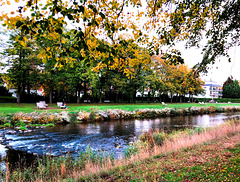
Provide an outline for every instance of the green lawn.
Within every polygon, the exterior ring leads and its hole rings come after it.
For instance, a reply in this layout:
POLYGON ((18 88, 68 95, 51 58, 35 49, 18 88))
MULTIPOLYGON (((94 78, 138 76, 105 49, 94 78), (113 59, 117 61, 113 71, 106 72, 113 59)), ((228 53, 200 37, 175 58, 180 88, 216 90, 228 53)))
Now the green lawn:
MULTIPOLYGON (((89 112, 91 107, 99 108, 100 110, 113 109, 120 109, 132 111, 139 109, 143 109, 147 108, 152 109, 162 109, 166 107, 173 108, 186 108, 194 106, 201 107, 216 106, 214 107, 227 106, 240 106, 240 103, 233 103, 229 104, 225 103, 218 104, 212 103, 208 103, 204 105, 201 105, 197 103, 168 103, 167 106, 162 106, 162 104, 160 103, 153 103, 145 104, 147 103, 142 104, 138 103, 139 104, 119 104, 105 103, 103 104, 67 104, 69 109, 67 111, 70 113, 75 113, 81 111, 87 111, 89 112)), ((13 115, 14 113, 21 112, 28 113, 36 111, 39 112, 60 112, 64 110, 58 108, 56 104, 49 104, 50 109, 46 110, 38 110, 36 106, 36 104, 29 104, 25 103, 21 104, 11 103, 0 103, 0 114, 5 116, 8 115, 13 115)))

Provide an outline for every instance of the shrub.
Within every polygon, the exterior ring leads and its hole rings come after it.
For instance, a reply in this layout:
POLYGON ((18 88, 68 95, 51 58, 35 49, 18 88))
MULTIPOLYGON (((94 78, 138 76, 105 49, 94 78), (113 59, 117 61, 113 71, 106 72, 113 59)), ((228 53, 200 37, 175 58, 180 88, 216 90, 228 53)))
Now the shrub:
POLYGON ((136 155, 138 151, 138 148, 136 143, 135 143, 132 145, 127 146, 127 147, 124 151, 124 156, 127 158, 133 155, 136 155))
POLYGON ((91 108, 91 109, 90 113, 86 112, 82 112, 80 111, 77 115, 77 120, 79 121, 98 120, 102 121, 105 120, 122 119, 143 118, 154 118, 164 116, 170 116, 175 115, 173 116, 180 115, 186 115, 193 114, 191 115, 204 114, 217 112, 228 111, 240 111, 240 107, 216 107, 213 106, 209 107, 193 107, 177 109, 175 108, 153 109, 141 109, 134 111, 127 111, 119 109, 109 109, 105 111, 99 110, 95 108, 91 108))
POLYGON ((148 148, 153 148, 155 143, 153 138, 153 134, 152 130, 148 130, 150 131, 144 131, 143 133, 139 138, 140 141, 145 143, 145 145, 146 143, 148 148))
POLYGON ((76 119, 80 121, 86 121, 90 119, 90 113, 83 111, 85 112, 81 112, 81 110, 77 115, 76 119))
POLYGON ((12 122, 14 123, 20 121, 26 123, 40 124, 55 123, 59 123, 70 122, 70 118, 67 112, 65 111, 58 113, 49 113, 45 112, 41 113, 34 112, 30 113, 24 113, 20 112, 15 114, 14 115, 12 118, 12 122))
POLYGON ((8 122, 3 125, 6 127, 12 127, 11 123, 8 122))
POLYGON ((26 131, 28 129, 24 126, 22 126, 21 125, 20 130, 26 131))
POLYGON ((1 116, 0 114, 0 124, 3 124, 7 122, 7 117, 1 116))
POLYGON ((209 107, 207 109, 210 113, 214 113, 216 110, 217 109, 213 106, 209 107))
POLYGON ((91 120, 95 120, 98 112, 100 110, 97 108, 93 107, 91 108, 90 109, 90 113, 89 117, 91 120))
POLYGON ((167 138, 167 134, 164 132, 154 132, 153 135, 153 139, 156 145, 162 145, 165 139, 166 141, 167 138))

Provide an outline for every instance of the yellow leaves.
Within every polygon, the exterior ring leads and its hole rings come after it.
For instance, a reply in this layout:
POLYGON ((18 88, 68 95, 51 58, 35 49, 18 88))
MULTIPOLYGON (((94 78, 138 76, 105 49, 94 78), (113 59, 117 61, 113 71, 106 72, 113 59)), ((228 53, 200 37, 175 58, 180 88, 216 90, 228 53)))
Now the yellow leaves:
POLYGON ((24 48, 26 46, 26 42, 24 41, 19 41, 20 45, 22 45, 24 48))
POLYGON ((48 51, 52 48, 49 47, 48 46, 46 50, 48 51))
POLYGON ((27 38, 27 37, 23 37, 23 39, 26 43, 28 39, 27 38))
POLYGON ((7 0, 7 5, 11 5, 11 4, 9 0, 7 0))
POLYGON ((66 43, 65 39, 62 39, 61 41, 64 45, 66 43))
POLYGON ((47 59, 44 57, 43 59, 42 57, 42 61, 45 65, 47 63, 47 59))
POLYGON ((84 49, 81 49, 80 53, 82 57, 85 57, 86 56, 85 53, 84 49))
POLYGON ((19 3, 19 0, 15 0, 16 3, 19 3))
POLYGON ((74 48, 72 47, 70 47, 69 50, 70 52, 74 52, 74 48))

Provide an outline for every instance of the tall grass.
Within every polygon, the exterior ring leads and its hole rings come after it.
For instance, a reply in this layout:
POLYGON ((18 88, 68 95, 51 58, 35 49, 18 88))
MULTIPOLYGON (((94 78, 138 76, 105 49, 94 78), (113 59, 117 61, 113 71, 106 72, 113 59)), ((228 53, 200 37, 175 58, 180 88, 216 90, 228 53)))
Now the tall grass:
POLYGON ((205 129, 199 128, 192 130, 188 129, 188 130, 177 131, 169 134, 160 132, 156 132, 150 131, 145 133, 143 138, 136 142, 128 152, 128 155, 119 159, 114 159, 111 156, 97 155, 89 148, 84 152, 80 154, 78 158, 74 159, 69 156, 56 158, 49 156, 38 162, 36 168, 29 168, 22 170, 18 169, 10 173, 7 167, 4 178, 5 181, 63 181, 64 179, 67 181, 74 181, 83 180, 85 176, 89 176, 95 174, 94 176, 107 174, 108 171, 118 167, 124 166, 131 163, 148 158, 155 155, 160 155, 175 151, 181 150, 189 147, 207 142, 240 132, 240 120, 233 119, 221 125, 211 128, 207 128, 205 129))

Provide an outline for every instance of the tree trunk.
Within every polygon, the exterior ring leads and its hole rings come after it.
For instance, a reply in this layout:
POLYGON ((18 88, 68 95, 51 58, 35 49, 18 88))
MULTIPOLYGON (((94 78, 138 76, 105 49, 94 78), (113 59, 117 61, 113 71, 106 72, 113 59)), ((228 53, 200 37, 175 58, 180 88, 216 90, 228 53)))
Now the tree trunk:
POLYGON ((22 86, 18 85, 17 96, 17 103, 20 104, 21 102, 21 87, 22 86))
POLYGON ((92 89, 92 102, 95 103, 94 90, 93 86, 92 89))
POLYGON ((119 103, 119 93, 116 93, 116 103, 119 103))
POLYGON ((100 88, 100 96, 99 103, 102 103, 102 90, 100 88))
POLYGON ((163 102, 160 100, 162 100, 161 95, 159 92, 159 103, 163 102))
POLYGON ((148 103, 150 103, 150 91, 148 91, 148 103))
POLYGON ((87 97, 86 84, 85 80, 84 82, 84 99, 88 98, 87 97))
POLYGON ((133 102, 136 103, 136 88, 134 89, 133 98, 133 102))
POLYGON ((31 91, 30 87, 30 84, 28 82, 27 87, 27 94, 30 95, 30 89, 31 91))
POLYGON ((53 90, 51 88, 49 95, 49 103, 52 104, 53 102, 52 97, 53 99, 53 90))
POLYGON ((155 103, 155 90, 153 93, 153 103, 155 103))
POLYGON ((77 104, 81 103, 80 102, 80 90, 77 89, 76 91, 77 99, 77 104))

